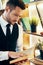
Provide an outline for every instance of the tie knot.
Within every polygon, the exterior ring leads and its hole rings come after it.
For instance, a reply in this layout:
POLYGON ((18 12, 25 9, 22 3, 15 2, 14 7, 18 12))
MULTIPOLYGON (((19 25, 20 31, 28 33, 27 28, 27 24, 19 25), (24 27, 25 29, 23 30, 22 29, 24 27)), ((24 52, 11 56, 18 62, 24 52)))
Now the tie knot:
POLYGON ((10 27, 10 24, 7 24, 6 27, 10 27))

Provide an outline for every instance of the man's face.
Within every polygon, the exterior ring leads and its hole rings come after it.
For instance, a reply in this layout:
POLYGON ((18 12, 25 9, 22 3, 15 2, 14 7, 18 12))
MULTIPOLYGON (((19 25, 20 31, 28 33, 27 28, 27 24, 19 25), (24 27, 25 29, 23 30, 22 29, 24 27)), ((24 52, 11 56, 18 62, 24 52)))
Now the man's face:
POLYGON ((12 24, 13 26, 14 24, 14 23, 18 21, 20 17, 21 9, 22 8, 19 8, 18 6, 12 10, 8 9, 6 18, 8 22, 12 24))

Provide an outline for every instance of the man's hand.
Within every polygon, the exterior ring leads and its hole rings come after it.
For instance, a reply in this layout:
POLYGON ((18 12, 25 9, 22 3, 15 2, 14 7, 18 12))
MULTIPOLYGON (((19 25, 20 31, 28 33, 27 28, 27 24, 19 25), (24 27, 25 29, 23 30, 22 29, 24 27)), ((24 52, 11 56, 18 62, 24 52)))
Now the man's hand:
POLYGON ((13 58, 17 58, 19 60, 14 59, 18 62, 14 62, 13 60, 9 62, 11 63, 9 64, 13 64, 14 63, 16 65, 21 65, 25 63, 25 61, 26 63, 28 59, 26 55, 20 52, 11 52, 10 50, 9 55, 9 57, 13 58), (13 61, 13 63, 11 62, 13 61), (23 59, 22 60, 22 58, 23 58, 23 59), (20 60, 22 61, 19 61, 20 60))
POLYGON ((15 65, 24 65, 22 64, 27 65, 26 63, 29 62, 28 59, 25 59, 25 60, 15 63, 15 65))
POLYGON ((8 56, 12 58, 16 58, 24 56, 24 54, 19 52, 15 52, 9 51, 8 56))

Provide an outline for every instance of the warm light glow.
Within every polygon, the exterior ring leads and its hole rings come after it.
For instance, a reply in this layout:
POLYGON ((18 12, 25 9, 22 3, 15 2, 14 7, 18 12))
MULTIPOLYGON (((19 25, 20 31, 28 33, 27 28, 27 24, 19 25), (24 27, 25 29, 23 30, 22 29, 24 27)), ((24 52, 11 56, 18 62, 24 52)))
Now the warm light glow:
POLYGON ((39 3, 37 6, 38 9, 41 17, 42 23, 43 21, 43 3, 39 3))
POLYGON ((30 18, 34 16, 39 18, 36 7, 36 5, 34 4, 30 5, 29 4, 28 10, 29 8, 29 16, 30 18))
POLYGON ((26 8, 26 9, 22 11, 21 15, 22 19, 24 17, 28 17, 29 15, 28 8, 26 8))
POLYGON ((43 33, 43 29, 41 24, 40 23, 37 27, 37 32, 39 35, 42 31, 43 33))

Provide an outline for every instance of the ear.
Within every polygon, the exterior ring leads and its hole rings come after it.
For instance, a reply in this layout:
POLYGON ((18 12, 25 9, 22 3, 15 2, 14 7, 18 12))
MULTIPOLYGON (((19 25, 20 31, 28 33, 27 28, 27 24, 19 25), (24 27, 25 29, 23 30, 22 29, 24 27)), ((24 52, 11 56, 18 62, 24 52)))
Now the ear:
POLYGON ((10 11, 10 7, 8 6, 5 7, 6 12, 10 11))

